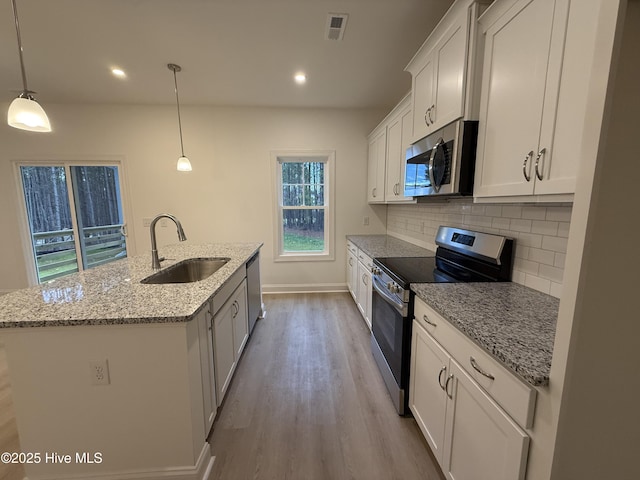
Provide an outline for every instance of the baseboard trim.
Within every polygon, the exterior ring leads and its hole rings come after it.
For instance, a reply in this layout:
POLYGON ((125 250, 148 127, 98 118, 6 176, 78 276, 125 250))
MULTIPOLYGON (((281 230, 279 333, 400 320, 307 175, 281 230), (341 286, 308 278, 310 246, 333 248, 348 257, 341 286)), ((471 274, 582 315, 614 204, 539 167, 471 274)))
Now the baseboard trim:
POLYGON ((69 474, 71 473, 52 475, 33 475, 23 478, 26 480, 131 480, 209 480, 214 465, 215 457, 211 455, 210 445, 205 442, 195 466, 173 467, 161 468, 157 470, 137 470, 123 471, 111 473, 81 474, 69 474))
POLYGON ((338 283, 332 284, 326 283, 328 284, 276 284, 262 285, 262 293, 267 295, 272 294, 299 293, 324 293, 347 292, 348 290, 346 283, 338 283))

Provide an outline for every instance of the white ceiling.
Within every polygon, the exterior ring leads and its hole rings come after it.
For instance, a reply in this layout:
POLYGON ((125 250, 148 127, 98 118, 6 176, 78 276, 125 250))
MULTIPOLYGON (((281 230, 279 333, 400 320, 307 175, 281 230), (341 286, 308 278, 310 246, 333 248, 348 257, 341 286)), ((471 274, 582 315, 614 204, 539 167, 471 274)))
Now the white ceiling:
MULTIPOLYGON (((46 107, 46 103, 113 103, 168 104, 174 102, 173 75, 165 64, 176 63, 184 68, 178 77, 181 104, 303 107, 388 107, 394 105, 410 88, 411 76, 402 70, 450 5, 453 0, 17 0, 29 88, 38 92, 35 98, 46 107), (349 13, 344 39, 340 42, 324 39, 328 13, 349 13), (302 87, 295 84, 292 78, 297 69, 307 72, 308 82, 302 87), (125 80, 116 79, 109 71, 112 66, 122 67, 128 75, 125 80)), ((22 88, 11 0, 0 0, 0 101, 9 102, 22 88)))

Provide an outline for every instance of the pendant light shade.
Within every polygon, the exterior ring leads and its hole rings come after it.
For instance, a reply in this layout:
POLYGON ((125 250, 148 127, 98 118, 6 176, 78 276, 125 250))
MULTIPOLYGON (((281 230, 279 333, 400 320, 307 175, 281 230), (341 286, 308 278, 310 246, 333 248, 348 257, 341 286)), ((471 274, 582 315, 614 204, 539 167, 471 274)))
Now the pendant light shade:
POLYGON ((19 96, 12 101, 9 107, 7 117, 7 121, 10 126, 20 129, 37 132, 50 132, 51 128, 49 120, 44 110, 30 94, 26 96, 19 96))
POLYGON ((12 4, 14 16, 22 77, 23 83, 23 91, 17 98, 13 100, 9 107, 7 115, 7 124, 15 128, 37 132, 51 132, 51 126, 48 118, 45 112, 31 94, 36 93, 28 89, 26 75, 23 58, 23 51, 19 26, 16 0, 12 0, 12 4))
POLYGON ((182 133, 180 110, 178 90, 176 73, 181 71, 181 66, 171 63, 166 66, 173 71, 174 77, 174 82, 176 98, 177 109, 180 140, 181 150, 181 155, 177 162, 177 170, 184 172, 192 171, 192 167, 189 159, 185 156, 184 151, 182 133))

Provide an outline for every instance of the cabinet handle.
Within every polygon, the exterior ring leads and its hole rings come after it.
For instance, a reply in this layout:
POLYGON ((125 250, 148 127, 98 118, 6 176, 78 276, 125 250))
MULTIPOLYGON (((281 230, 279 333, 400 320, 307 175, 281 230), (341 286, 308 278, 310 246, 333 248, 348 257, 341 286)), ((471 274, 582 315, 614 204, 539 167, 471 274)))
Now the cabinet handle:
POLYGON ((491 374, 483 370, 477 363, 475 359, 471 355, 470 360, 471 366, 479 373, 484 376, 492 380, 495 380, 495 377, 491 374))
MULTIPOLYGON (((435 111, 435 105, 436 104, 432 105, 428 111, 429 120, 430 120, 432 126, 435 122, 436 121, 432 118, 431 113, 435 111)), ((435 113, 434 116, 435 118, 435 113)))
POLYGON ((453 374, 450 374, 447 379, 446 383, 445 384, 445 389, 444 389, 447 395, 451 400, 452 398, 452 393, 449 393, 449 389, 448 389, 450 381, 453 380, 454 376, 453 374))
POLYGON ((446 366, 442 366, 438 376, 438 383, 442 390, 445 390, 445 385, 443 385, 442 380, 442 374, 445 373, 446 373, 447 368, 446 366))
POLYGON ((353 266, 353 258, 349 258, 349 265, 352 266, 353 266))
POLYGON ((425 121, 425 123, 428 127, 430 125, 429 120, 429 114, 430 108, 428 108, 425 113, 424 117, 425 121))
POLYGON ((527 155, 524 160, 522 169, 524 177, 527 182, 530 182, 531 178, 526 169, 529 159, 533 157, 534 153, 532 149, 527 155))
POLYGON ((366 274, 363 274, 362 277, 362 281, 365 286, 368 286, 367 279, 367 278, 366 274))
POLYGON ((538 180, 542 181, 543 179, 542 173, 540 172, 539 167, 539 163, 541 158, 546 152, 546 148, 542 148, 538 153, 536 158, 535 167, 535 173, 538 180))
POLYGON ((428 324, 434 327, 437 327, 437 324, 433 322, 428 318, 426 314, 423 315, 423 320, 428 324))
POLYGON ((377 195, 377 187, 374 187, 372 190, 372 196, 375 198, 377 195))
POLYGON ((234 301, 232 305, 233 308, 235 308, 235 312, 233 312, 232 317, 234 318, 238 315, 239 311, 239 305, 237 301, 234 301))

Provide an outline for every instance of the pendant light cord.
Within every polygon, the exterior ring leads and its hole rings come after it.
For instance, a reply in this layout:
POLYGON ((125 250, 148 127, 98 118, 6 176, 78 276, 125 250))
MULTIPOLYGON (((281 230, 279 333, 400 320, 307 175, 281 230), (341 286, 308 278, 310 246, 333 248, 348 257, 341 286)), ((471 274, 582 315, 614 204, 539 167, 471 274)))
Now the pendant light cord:
POLYGON ((29 94, 34 92, 30 92, 27 85, 27 81, 23 57, 23 49, 22 45, 19 25, 17 8, 16 4, 16 0, 12 0, 12 4, 15 23, 18 45, 19 55, 23 85, 24 90, 20 96, 26 95, 27 97, 31 96, 29 94))
POLYGON ((169 68, 173 69, 174 77, 174 82, 176 98, 177 108, 179 127, 180 138, 181 148, 181 154, 184 158, 184 153, 182 133, 181 118, 180 111, 179 98, 177 82, 177 77, 176 72, 180 67, 176 65, 170 65, 169 68))

